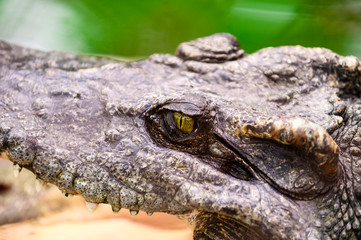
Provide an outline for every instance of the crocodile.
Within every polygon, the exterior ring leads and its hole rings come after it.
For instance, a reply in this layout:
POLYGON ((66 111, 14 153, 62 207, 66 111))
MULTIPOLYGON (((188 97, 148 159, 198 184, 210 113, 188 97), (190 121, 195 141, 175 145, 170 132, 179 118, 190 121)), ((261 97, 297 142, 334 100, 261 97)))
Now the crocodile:
POLYGON ((126 207, 135 216, 140 210, 148 213, 161 212, 182 216, 187 219, 193 228, 193 239, 361 239, 361 62, 354 56, 341 56, 327 49, 296 46, 269 47, 250 54, 244 53, 234 35, 220 33, 179 44, 175 54, 155 54, 144 60, 128 63, 58 52, 45 52, 24 48, 0 41, 0 153, 13 162, 16 170, 29 169, 39 180, 56 185, 67 197, 79 193, 85 200, 88 207, 95 207, 100 203, 109 204, 114 212, 126 207))

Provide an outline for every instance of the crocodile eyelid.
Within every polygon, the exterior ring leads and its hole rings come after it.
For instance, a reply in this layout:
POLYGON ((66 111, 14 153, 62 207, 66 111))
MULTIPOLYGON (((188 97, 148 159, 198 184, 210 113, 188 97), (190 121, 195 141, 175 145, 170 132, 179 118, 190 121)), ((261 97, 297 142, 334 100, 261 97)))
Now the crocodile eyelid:
POLYGON ((293 118, 285 118, 262 120, 258 120, 253 123, 243 124, 239 130, 238 134, 244 137, 253 137, 273 140, 282 144, 295 146, 304 150, 307 156, 311 157, 311 163, 315 168, 315 170, 324 180, 331 181, 335 179, 338 173, 338 155, 339 149, 337 145, 330 135, 320 126, 312 122, 298 117, 293 118))
POLYGON ((163 106, 161 109, 163 110, 163 109, 172 111, 176 112, 180 112, 185 115, 192 116, 198 116, 202 115, 202 109, 201 109, 197 106, 191 103, 179 102, 173 102, 163 106))

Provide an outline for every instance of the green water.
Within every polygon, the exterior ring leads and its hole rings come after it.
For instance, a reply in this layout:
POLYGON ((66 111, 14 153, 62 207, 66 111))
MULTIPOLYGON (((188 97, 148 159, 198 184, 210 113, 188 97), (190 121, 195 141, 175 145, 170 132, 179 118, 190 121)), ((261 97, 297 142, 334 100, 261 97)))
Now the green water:
POLYGON ((127 1, 111 0, 0 0, 0 38, 22 45, 47 50, 61 50, 81 53, 104 54, 130 57, 139 56, 146 56, 155 52, 162 52, 173 53, 180 42, 188 40, 218 32, 229 32, 237 37, 242 47, 247 52, 253 52, 263 47, 283 45, 292 45, 317 46, 329 48, 338 53, 345 55, 354 55, 361 57, 361 0, 326 1, 322 0, 273 0, 269 1, 263 0, 230 0, 148 0, 127 1))

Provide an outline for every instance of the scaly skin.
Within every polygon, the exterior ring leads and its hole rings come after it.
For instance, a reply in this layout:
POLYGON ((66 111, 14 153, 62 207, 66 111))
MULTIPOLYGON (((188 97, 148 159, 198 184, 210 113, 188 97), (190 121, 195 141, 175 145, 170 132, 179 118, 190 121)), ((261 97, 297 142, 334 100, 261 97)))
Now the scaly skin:
POLYGON ((212 36, 181 44, 175 55, 156 54, 143 61, 125 64, 103 59, 90 59, 62 53, 45 53, 27 49, 0 42, 0 150, 17 166, 28 168, 41 180, 57 185, 65 194, 81 194, 87 202, 110 204, 115 211, 125 207, 134 214, 141 210, 152 213, 157 211, 180 215, 189 214, 194 225, 194 239, 360 239, 361 203, 361 103, 360 99, 361 65, 357 58, 340 56, 326 49, 318 48, 289 47, 267 48, 250 55, 244 54, 235 38, 227 34, 217 34, 212 36), (177 129, 172 116, 176 111, 194 119, 194 130, 188 133, 177 129))

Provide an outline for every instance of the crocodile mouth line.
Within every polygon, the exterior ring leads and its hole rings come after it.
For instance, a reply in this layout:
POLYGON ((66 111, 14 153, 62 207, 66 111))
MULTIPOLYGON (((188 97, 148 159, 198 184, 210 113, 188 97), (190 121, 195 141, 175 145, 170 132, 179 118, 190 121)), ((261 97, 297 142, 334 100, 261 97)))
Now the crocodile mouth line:
POLYGON ((230 150, 232 152, 237 156, 242 159, 247 171, 250 171, 250 174, 255 178, 257 178, 257 176, 260 172, 262 174, 260 170, 255 166, 251 163, 251 162, 241 150, 233 143, 220 135, 216 133, 213 133, 213 134, 218 141, 226 148, 230 150))
POLYGON ((246 171, 250 173, 254 179, 255 180, 261 180, 265 181, 278 191, 286 196, 297 197, 295 194, 295 196, 286 189, 283 188, 273 180, 266 175, 263 171, 253 164, 252 163, 251 161, 242 150, 233 143, 220 135, 216 133, 212 133, 218 141, 242 160, 246 171))

